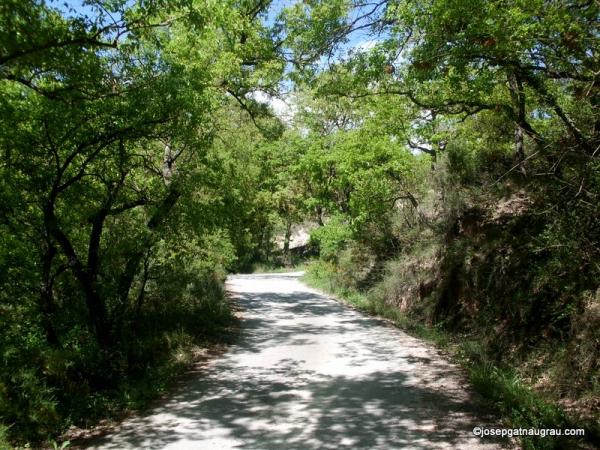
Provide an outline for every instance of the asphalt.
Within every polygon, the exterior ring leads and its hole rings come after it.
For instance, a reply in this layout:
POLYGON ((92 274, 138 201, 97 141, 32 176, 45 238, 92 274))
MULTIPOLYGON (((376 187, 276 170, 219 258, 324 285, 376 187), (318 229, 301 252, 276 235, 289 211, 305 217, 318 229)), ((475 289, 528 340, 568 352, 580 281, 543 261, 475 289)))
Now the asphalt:
POLYGON ((404 333, 386 322, 362 314, 302 284, 298 279, 300 273, 285 274, 236 275, 229 278, 226 286, 242 310, 241 330, 237 341, 223 354, 215 358, 169 398, 153 409, 126 420, 112 432, 91 442, 84 448, 97 449, 401 449, 500 449, 498 444, 472 435, 475 426, 491 426, 489 417, 484 417, 466 386, 463 373, 431 346, 404 333))

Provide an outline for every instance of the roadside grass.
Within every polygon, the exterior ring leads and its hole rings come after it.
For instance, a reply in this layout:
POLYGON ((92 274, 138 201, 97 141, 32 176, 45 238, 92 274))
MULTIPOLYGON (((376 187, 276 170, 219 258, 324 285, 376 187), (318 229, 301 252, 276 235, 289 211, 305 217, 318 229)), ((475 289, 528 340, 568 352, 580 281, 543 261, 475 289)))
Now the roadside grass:
POLYGON ((0 423, 0 450, 6 450, 12 448, 9 443, 7 434, 8 432, 8 428, 7 426, 0 423))
POLYGON ((253 265, 251 273, 258 273, 256 274, 265 273, 279 273, 294 272, 299 271, 306 270, 307 264, 303 262, 290 266, 268 265, 270 264, 258 263, 253 265))
POLYGON ((251 269, 251 273, 282 273, 302 271, 306 271, 313 260, 301 258, 294 258, 291 265, 285 265, 277 263, 269 263, 261 262, 253 264, 251 269))
POLYGON ((448 335, 444 333, 436 327, 430 327, 410 319, 397 308, 380 301, 369 295, 341 285, 334 282, 328 271, 314 270, 319 263, 318 261, 311 261, 306 264, 304 268, 306 274, 300 279, 312 287, 322 290, 334 296, 339 300, 360 310, 392 321, 396 326, 411 333, 416 336, 430 341, 443 348, 448 347, 448 335))
POLYGON ((332 275, 318 263, 305 267, 306 274, 302 277, 302 281, 333 296, 338 300, 369 314, 384 318, 411 335, 432 343, 449 354, 451 358, 465 369, 472 387, 482 398, 484 406, 496 415, 501 422, 497 428, 524 428, 551 429, 584 428, 586 437, 528 436, 519 438, 523 449, 528 450, 593 449, 600 444, 600 431, 596 423, 578 421, 568 416, 561 407, 543 398, 526 384, 515 370, 498 367, 488 359, 483 348, 478 342, 451 333, 438 326, 431 326, 418 322, 402 313, 399 309, 365 293, 336 284, 332 275))

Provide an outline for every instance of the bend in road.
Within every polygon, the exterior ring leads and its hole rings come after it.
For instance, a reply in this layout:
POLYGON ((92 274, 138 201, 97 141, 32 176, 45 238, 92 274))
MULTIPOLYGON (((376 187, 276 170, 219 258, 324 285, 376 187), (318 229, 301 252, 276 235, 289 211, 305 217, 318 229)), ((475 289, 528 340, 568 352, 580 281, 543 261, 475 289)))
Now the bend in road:
POLYGON ((142 448, 197 449, 335 449, 342 447, 357 449, 499 449, 499 444, 473 437, 472 428, 483 425, 458 368, 447 361, 433 348, 379 320, 365 316, 307 287, 298 281, 298 274, 231 275, 227 287, 243 309, 243 318, 238 342, 211 363, 197 379, 192 380, 159 407, 126 421, 113 433, 94 441, 89 448, 110 449, 142 448))

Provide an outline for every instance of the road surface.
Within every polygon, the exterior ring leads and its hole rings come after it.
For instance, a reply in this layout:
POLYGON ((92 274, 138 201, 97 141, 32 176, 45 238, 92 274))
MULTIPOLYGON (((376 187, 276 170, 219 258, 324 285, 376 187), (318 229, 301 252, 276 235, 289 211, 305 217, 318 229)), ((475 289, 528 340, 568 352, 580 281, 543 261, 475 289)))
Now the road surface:
POLYGON ((460 371, 429 346, 382 321, 363 315, 307 287, 298 281, 298 274, 232 275, 228 280, 228 289, 241 305, 243 317, 238 341, 158 407, 124 422, 110 434, 94 440, 87 448, 110 449, 340 449, 499 449, 499 445, 474 437, 471 429, 484 424, 465 387, 460 371))

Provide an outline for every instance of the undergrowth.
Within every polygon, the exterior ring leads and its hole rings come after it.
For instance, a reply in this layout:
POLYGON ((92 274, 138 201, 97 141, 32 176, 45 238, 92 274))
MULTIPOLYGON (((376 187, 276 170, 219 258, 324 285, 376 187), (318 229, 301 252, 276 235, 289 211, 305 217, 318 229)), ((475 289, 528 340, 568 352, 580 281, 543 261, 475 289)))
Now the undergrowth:
MULTIPOLYGON (((225 342, 232 335, 229 331, 235 324, 235 319, 222 289, 215 283, 211 290, 205 290, 202 297, 181 302, 165 302, 158 298, 150 298, 145 309, 127 331, 129 335, 128 344, 115 353, 106 365, 98 365, 86 352, 86 348, 64 349, 60 351, 48 352, 44 355, 47 385, 61 386, 61 391, 51 390, 49 395, 43 395, 31 388, 34 396, 28 399, 31 410, 37 403, 45 405, 52 412, 51 423, 44 434, 35 420, 42 420, 30 415, 29 420, 7 421, 0 425, 0 450, 7 448, 36 448, 41 445, 49 446, 77 435, 78 430, 92 427, 102 421, 110 422, 121 419, 132 411, 143 409, 169 389, 175 379, 181 376, 207 347, 225 342), (103 380, 108 377, 95 379, 95 374, 111 371, 112 384, 103 380)), ((1 404, 3 411, 9 411, 8 399, 3 397, 1 404)), ((42 378, 38 375, 30 374, 29 378, 35 381, 42 378)))

